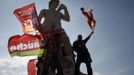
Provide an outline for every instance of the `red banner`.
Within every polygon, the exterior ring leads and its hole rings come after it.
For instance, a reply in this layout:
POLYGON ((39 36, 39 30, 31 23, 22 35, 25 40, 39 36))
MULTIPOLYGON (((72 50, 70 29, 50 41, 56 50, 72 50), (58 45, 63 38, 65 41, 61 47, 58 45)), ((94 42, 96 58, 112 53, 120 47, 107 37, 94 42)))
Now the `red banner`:
POLYGON ((14 12, 14 13, 21 23, 23 28, 23 32, 26 33, 32 32, 38 29, 39 25, 39 23, 36 10, 35 5, 34 3, 27 5, 21 8, 16 9, 14 12))
POLYGON ((27 56, 36 55, 40 55, 44 53, 44 51, 47 51, 43 49, 45 48, 43 48, 45 44, 43 44, 40 38, 36 36, 28 34, 23 34, 22 36, 18 35, 13 36, 9 38, 8 45, 8 49, 11 56, 27 56))
POLYGON ((29 61, 28 64, 28 75, 37 75, 37 66, 36 68, 37 60, 35 59, 33 59, 29 61))

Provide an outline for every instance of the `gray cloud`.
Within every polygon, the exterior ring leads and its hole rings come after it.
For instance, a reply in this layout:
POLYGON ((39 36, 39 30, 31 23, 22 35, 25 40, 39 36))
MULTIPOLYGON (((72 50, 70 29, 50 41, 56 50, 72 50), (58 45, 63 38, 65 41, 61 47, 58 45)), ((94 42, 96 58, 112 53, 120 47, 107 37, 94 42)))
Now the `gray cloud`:
POLYGON ((0 75, 27 75, 27 63, 30 58, 16 58, 8 59, 0 58, 0 65, 1 63, 0 68, 0 75))

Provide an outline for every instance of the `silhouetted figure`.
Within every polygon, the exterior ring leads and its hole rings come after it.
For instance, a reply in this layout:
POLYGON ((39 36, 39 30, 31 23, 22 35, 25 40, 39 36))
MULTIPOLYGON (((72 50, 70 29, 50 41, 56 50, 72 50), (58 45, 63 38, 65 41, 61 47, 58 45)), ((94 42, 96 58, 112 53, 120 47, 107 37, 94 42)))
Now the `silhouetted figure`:
POLYGON ((51 32, 56 32, 60 34, 61 36, 61 40, 64 45, 64 51, 66 54, 66 56, 71 57, 69 58, 73 59, 73 52, 72 47, 70 43, 70 41, 68 37, 61 24, 61 20, 63 20, 67 22, 71 21, 70 20, 70 16, 67 8, 64 4, 61 3, 61 5, 59 0, 50 0, 49 3, 49 8, 47 9, 43 9, 40 11, 39 18, 40 23, 42 19, 45 18, 45 19, 41 25, 40 30, 40 32, 44 35, 42 36, 49 35, 51 37, 51 32), (48 33, 49 31, 50 33, 48 33), (61 12, 62 11, 64 12, 61 12))
POLYGON ((77 53, 77 57, 75 67, 75 75, 80 75, 80 64, 83 62, 86 64, 88 75, 93 75, 91 65, 92 60, 90 56, 90 52, 89 54, 87 47, 86 46, 87 41, 89 40, 91 36, 94 32, 92 31, 91 33, 86 39, 82 40, 82 35, 78 35, 78 39, 73 43, 73 47, 76 53, 77 53))
POLYGON ((45 61, 45 56, 43 55, 38 57, 38 61, 36 65, 37 67, 37 75, 42 75, 40 74, 44 71, 43 67, 45 64, 44 65, 45 61))

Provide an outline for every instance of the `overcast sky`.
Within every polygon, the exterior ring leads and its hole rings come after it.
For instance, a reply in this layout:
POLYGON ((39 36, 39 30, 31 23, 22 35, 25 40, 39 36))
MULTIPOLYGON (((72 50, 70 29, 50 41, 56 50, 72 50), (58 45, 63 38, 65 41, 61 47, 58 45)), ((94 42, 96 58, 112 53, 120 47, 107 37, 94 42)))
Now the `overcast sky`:
MULTIPOLYGON (((94 34, 88 42, 87 45, 88 48, 90 53, 93 60, 92 67, 95 75, 133 75, 134 69, 134 58, 133 60, 134 54, 134 4, 134 0, 61 0, 61 2, 67 6, 70 14, 71 20, 70 22, 66 22, 62 21, 62 25, 69 37, 72 45, 74 40, 76 40, 78 34, 82 34, 84 38, 89 35, 91 31, 89 27, 86 22, 85 18, 80 11, 80 7, 84 7, 86 9, 92 7, 94 11, 94 18, 95 18, 97 22, 95 32, 94 34)), ((13 13, 13 11, 17 8, 21 7, 34 2, 36 4, 36 8, 39 15, 40 10, 44 8, 48 8, 48 1, 50 0, 1 0, 0 3, 0 55, 0 75, 27 75, 27 61, 32 58, 11 58, 9 54, 7 49, 7 45, 9 37, 18 34, 22 35, 23 34, 21 25, 18 20, 13 13)), ((82 64, 81 67, 81 71, 87 74, 86 69, 86 68, 84 64, 82 64)))

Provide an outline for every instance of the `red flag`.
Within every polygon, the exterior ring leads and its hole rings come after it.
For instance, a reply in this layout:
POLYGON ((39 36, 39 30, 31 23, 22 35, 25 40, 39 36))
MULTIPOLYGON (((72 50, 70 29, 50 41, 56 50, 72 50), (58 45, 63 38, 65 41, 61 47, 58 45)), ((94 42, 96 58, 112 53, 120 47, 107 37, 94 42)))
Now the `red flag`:
POLYGON ((28 34, 23 34, 22 36, 18 35, 13 36, 9 38, 8 45, 8 49, 11 56, 27 56, 36 55, 40 55, 44 53, 44 51, 47 51, 43 48, 45 44, 42 43, 40 38, 36 36, 28 34))
POLYGON ((32 32, 38 29, 39 27, 39 23, 36 10, 35 5, 34 3, 27 5, 21 8, 16 9, 14 12, 14 13, 21 23, 23 28, 23 32, 26 33, 32 32))
POLYGON ((37 59, 33 59, 29 61, 28 64, 28 75, 37 75, 37 69, 36 65, 37 63, 37 59))
POLYGON ((84 8, 82 6, 81 10, 84 16, 85 15, 87 19, 87 22, 92 30, 94 30, 95 26, 96 26, 96 22, 94 18, 93 19, 93 14, 92 13, 93 9, 90 9, 88 12, 84 11, 84 8))

